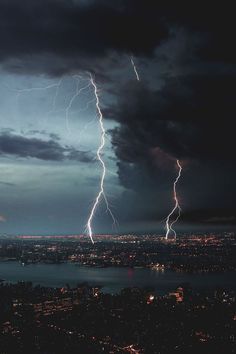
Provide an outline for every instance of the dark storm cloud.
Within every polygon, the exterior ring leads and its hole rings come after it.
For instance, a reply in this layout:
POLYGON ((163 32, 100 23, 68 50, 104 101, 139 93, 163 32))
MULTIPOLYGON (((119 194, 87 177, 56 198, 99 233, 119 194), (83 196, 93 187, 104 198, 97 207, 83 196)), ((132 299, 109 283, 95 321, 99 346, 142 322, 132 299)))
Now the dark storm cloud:
POLYGON ((151 149, 160 148, 174 157, 182 159, 197 159, 201 160, 218 159, 235 159, 234 146, 234 119, 236 111, 236 105, 234 89, 236 84, 236 76, 230 75, 204 76, 197 75, 167 79, 163 89, 154 91, 143 84, 138 86, 133 83, 122 92, 122 97, 112 117, 121 123, 121 127, 116 129, 113 133, 113 143, 116 148, 117 155, 122 161, 131 162, 146 161, 156 156, 151 149))
MULTIPOLYGON (((0 58, 3 61, 38 55, 54 55, 65 59, 78 57, 79 70, 89 65, 87 60, 94 63, 97 57, 105 57, 111 50, 123 53, 142 55, 150 55, 163 38, 166 38, 168 31, 161 21, 157 21, 156 14, 147 6, 140 8, 131 2, 118 1, 116 5, 107 1, 96 1, 87 6, 83 6, 78 2, 69 0, 65 1, 59 0, 26 0, 22 2, 15 0, 0 0, 0 39, 1 43, 0 58)), ((55 69, 56 61, 51 60, 51 70, 55 69)), ((10 62, 13 68, 14 62, 10 62)), ((41 65, 38 61, 37 65, 41 65)))
POLYGON ((235 225, 236 223, 236 219, 235 215, 236 213, 236 209, 232 207, 233 208, 219 208, 221 207, 215 208, 213 207, 209 209, 203 208, 198 210, 194 210, 194 212, 185 212, 185 221, 188 222, 200 222, 204 224, 227 225, 225 224, 235 225))
POLYGON ((169 1, 161 2, 154 0, 119 0, 115 1, 105 0, 84 1, 68 0, 26 0, 22 1, 14 0, 0 0, 0 60, 3 68, 14 72, 43 73, 54 75, 60 75, 78 70, 86 70, 95 71, 97 76, 102 79, 109 69, 119 66, 119 62, 110 53, 126 54, 149 58, 155 56, 155 51, 158 46, 172 36, 176 28, 182 28, 199 36, 201 43, 195 50, 199 60, 235 62, 236 56, 234 48, 234 12, 228 7, 215 4, 198 3, 198 1, 184 2, 177 2, 169 1))
MULTIPOLYGON (((14 0, 0 0, 0 39, 1 43, 0 56, 2 61, 13 58, 17 59, 26 56, 49 54, 66 58, 78 56, 79 60, 78 65, 86 66, 85 58, 94 62, 94 57, 104 57, 111 51, 144 56, 153 54, 155 49, 160 42, 168 37, 169 33, 168 29, 172 26, 178 26, 187 28, 197 32, 204 33, 205 43, 199 50, 205 58, 230 61, 235 60, 235 52, 233 47, 234 37, 234 12, 228 7, 215 4, 201 4, 196 1, 182 3, 170 1, 163 2, 140 0, 94 1, 84 2, 68 0, 26 0, 22 1, 14 0)), ((51 63, 53 70, 53 59, 51 63)))
POLYGON ((27 138, 19 135, 15 135, 7 133, 2 133, 0 136, 0 156, 12 156, 24 158, 36 158, 41 160, 50 161, 54 161, 73 160, 83 162, 93 162, 94 158, 87 152, 79 151, 72 148, 66 147, 61 146, 59 143, 52 140, 46 141, 35 138, 27 138))
POLYGON ((178 2, 174 2, 169 8, 169 15, 168 17, 170 22, 186 28, 196 33, 199 33, 203 39, 202 45, 197 48, 199 58, 209 61, 214 61, 231 63, 235 63, 236 59, 236 54, 233 43, 234 43, 235 31, 235 21, 233 8, 229 1, 224 7, 221 2, 207 2, 201 3, 198 1, 189 1, 182 5, 178 2))
POLYGON ((96 160, 94 156, 89 152, 85 151, 80 151, 73 149, 67 149, 69 152, 68 156, 67 154, 67 159, 72 160, 78 161, 86 163, 90 163, 95 161, 96 160))
MULTIPOLYGON (((215 216, 223 215, 225 220, 233 214, 234 208, 235 183, 236 173, 234 165, 236 161, 235 150, 235 122, 236 106, 235 95, 236 75, 215 73, 211 75, 196 74, 167 78, 164 85, 161 89, 156 90, 143 83, 139 85, 132 83, 124 88, 117 105, 114 110, 109 110, 110 115, 119 122, 120 126, 113 131, 113 143, 118 160, 118 173, 122 184, 127 188, 134 190, 139 194, 142 207, 146 220, 157 220, 157 216, 165 217, 166 210, 172 205, 172 186, 177 173, 175 159, 180 159, 184 168, 183 176, 178 187, 178 191, 183 209, 183 221, 194 223, 205 223, 206 217, 216 225, 215 216)), ((134 210, 141 209, 135 203, 134 210)))

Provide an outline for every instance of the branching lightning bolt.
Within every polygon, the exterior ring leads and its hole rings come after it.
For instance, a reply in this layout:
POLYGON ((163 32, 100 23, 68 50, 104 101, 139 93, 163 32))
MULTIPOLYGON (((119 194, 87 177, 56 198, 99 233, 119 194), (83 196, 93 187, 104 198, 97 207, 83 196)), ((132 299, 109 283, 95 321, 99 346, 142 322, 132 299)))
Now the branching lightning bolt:
POLYGON ((170 233, 171 232, 175 233, 174 234, 175 239, 176 237, 176 232, 173 228, 173 226, 179 219, 181 215, 181 207, 180 207, 176 189, 176 187, 181 177, 182 171, 182 167, 179 160, 176 161, 179 171, 176 179, 174 182, 173 189, 173 193, 175 204, 175 206, 167 217, 166 222, 166 234, 165 238, 167 241, 170 233), (171 223, 170 220, 171 216, 175 214, 174 213, 178 210, 178 214, 176 218, 171 223))
POLYGON ((105 145, 105 139, 106 133, 103 122, 103 115, 100 106, 100 102, 97 85, 92 75, 90 73, 90 81, 94 89, 94 93, 96 100, 96 105, 97 115, 99 119, 99 123, 101 131, 101 137, 100 144, 97 151, 97 158, 101 165, 102 169, 102 173, 100 183, 100 189, 93 205, 87 222, 87 228, 88 234, 93 244, 94 244, 93 234, 92 227, 92 223, 97 207, 100 203, 102 196, 106 204, 107 210, 110 214, 115 225, 116 221, 115 218, 109 207, 108 201, 105 194, 104 189, 104 182, 106 174, 106 166, 104 161, 102 157, 102 152, 105 145))
POLYGON ((131 63, 133 67, 134 72, 136 76, 137 81, 140 81, 140 77, 136 66, 132 56, 130 58, 131 63))
MULTIPOLYGON (((86 228, 89 236, 93 244, 94 242, 93 237, 92 224, 93 218, 95 214, 97 208, 102 198, 104 201, 106 206, 106 210, 110 215, 113 221, 114 227, 117 223, 115 217, 111 210, 106 196, 104 190, 104 182, 106 174, 106 166, 102 156, 103 149, 105 145, 106 132, 104 127, 103 120, 103 115, 100 106, 100 102, 97 84, 96 83, 92 75, 89 72, 89 79, 87 76, 86 78, 79 75, 74 75, 71 77, 76 83, 75 91, 71 96, 67 105, 65 108, 58 110, 56 108, 57 103, 57 99, 59 95, 59 91, 62 85, 63 77, 55 83, 42 87, 23 88, 23 89, 7 88, 17 93, 16 94, 17 103, 21 94, 36 91, 46 90, 53 89, 55 90, 52 101, 52 106, 51 110, 47 112, 47 116, 51 113, 58 111, 62 111, 65 112, 65 118, 67 131, 70 133, 69 120, 70 113, 74 102, 80 95, 83 91, 92 87, 94 92, 94 98, 88 101, 85 107, 79 110, 79 112, 86 111, 93 102, 97 103, 96 104, 96 108, 97 116, 99 119, 99 123, 101 134, 100 144, 96 152, 97 158, 101 165, 102 169, 102 173, 100 183, 100 189, 98 194, 95 200, 88 219, 86 228), (86 81, 86 84, 80 87, 80 81, 86 81)), ((92 121, 87 123, 79 134, 82 135, 89 125, 93 123, 94 119, 92 121)))
POLYGON ((55 107, 55 103, 56 97, 58 93, 59 88, 61 84, 62 79, 56 83, 52 84, 42 87, 37 87, 25 88, 21 89, 11 88, 7 86, 5 87, 10 90, 16 92, 16 100, 18 105, 18 100, 20 95, 24 93, 27 93, 35 91, 41 91, 48 90, 54 88, 56 88, 56 94, 53 100, 53 107, 55 107))
MULTIPOLYGON (((91 81, 87 82, 85 86, 79 87, 81 81, 88 81, 88 79, 83 77, 79 75, 73 75, 71 78, 75 80, 76 84, 75 93, 71 96, 69 101, 66 107, 62 109, 58 110, 56 108, 56 104, 59 93, 59 90, 62 85, 63 79, 63 77, 55 83, 46 86, 40 87, 35 87, 19 89, 7 87, 10 90, 16 92, 16 98, 17 104, 18 106, 18 101, 21 94, 28 93, 36 91, 45 91, 51 89, 55 89, 55 93, 53 97, 52 104, 52 109, 46 113, 46 117, 47 116, 52 113, 57 111, 61 111, 65 112, 65 116, 66 126, 68 133, 70 133, 69 118, 70 112, 72 108, 72 106, 74 102, 80 95, 83 91, 87 89, 91 86, 91 81)), ((96 99, 93 99, 87 103, 85 108, 80 110, 80 112, 85 111, 89 108, 89 105, 96 99)))
POLYGON ((81 88, 79 88, 80 81, 81 77, 79 76, 75 76, 73 77, 76 81, 76 90, 74 94, 71 98, 67 107, 66 108, 65 113, 66 111, 66 127, 68 132, 70 133, 69 120, 69 113, 71 109, 72 105, 75 100, 81 93, 83 91, 90 87, 90 86, 92 82, 90 82, 85 86, 81 88))

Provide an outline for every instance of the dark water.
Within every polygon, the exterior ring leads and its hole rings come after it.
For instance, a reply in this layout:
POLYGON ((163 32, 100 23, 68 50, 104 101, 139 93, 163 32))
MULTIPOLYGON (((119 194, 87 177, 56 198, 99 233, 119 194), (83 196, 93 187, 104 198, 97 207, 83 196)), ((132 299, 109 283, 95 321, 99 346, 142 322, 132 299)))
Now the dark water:
POLYGON ((0 278, 9 282, 26 281, 31 281, 35 284, 40 284, 44 286, 59 287, 63 286, 67 283, 73 286, 86 281, 90 285, 99 285, 103 286, 103 292, 114 293, 118 293, 122 288, 135 286, 142 287, 153 287, 160 294, 164 294, 169 291, 174 289, 182 283, 190 283, 193 288, 200 289, 206 289, 220 287, 236 290, 235 273, 209 274, 195 274, 177 273, 169 271, 156 271, 148 269, 144 269, 138 268, 134 269, 126 268, 95 268, 83 267, 68 263, 69 264, 50 265, 44 264, 40 264, 23 266, 17 262, 0 262, 0 278))

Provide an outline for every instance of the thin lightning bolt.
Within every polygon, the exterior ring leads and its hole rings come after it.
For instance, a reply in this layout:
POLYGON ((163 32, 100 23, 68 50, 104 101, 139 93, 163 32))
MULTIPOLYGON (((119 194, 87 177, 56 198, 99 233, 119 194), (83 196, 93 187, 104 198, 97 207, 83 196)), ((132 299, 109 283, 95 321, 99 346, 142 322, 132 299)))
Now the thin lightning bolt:
POLYGON ((54 83, 56 84, 52 84, 42 87, 34 87, 30 88, 18 89, 10 89, 12 90, 18 93, 16 94, 18 95, 25 92, 29 92, 36 91, 45 90, 57 87, 58 85, 58 83, 54 83))
POLYGON ((91 224, 95 214, 97 207, 100 203, 102 196, 104 200, 107 208, 107 210, 110 214, 115 225, 116 221, 115 218, 109 207, 108 201, 105 194, 104 189, 104 182, 106 174, 106 166, 103 160, 102 156, 102 152, 105 145, 105 139, 106 133, 103 122, 103 115, 100 106, 100 101, 98 93, 98 89, 94 79, 92 75, 90 73, 90 81, 94 89, 94 93, 96 100, 96 106, 97 114, 99 119, 99 123, 101 131, 101 137, 100 144, 97 151, 97 158, 101 165, 102 169, 102 173, 100 183, 100 188, 99 193, 98 193, 90 213, 87 223, 87 228, 88 234, 93 244, 94 244, 93 233, 91 224))
MULTIPOLYGON (((22 89, 12 88, 6 85, 7 89, 8 89, 11 91, 16 92, 16 103, 18 107, 19 105, 19 101, 20 95, 24 94, 25 93, 30 93, 36 91, 46 91, 50 89, 56 89, 55 92, 55 94, 52 101, 52 108, 47 114, 46 112, 46 116, 55 111, 56 109, 56 102, 59 92, 60 87, 62 83, 63 78, 61 78, 57 83, 51 84, 45 86, 39 87, 24 88, 22 89)), ((45 119, 44 122, 45 124, 45 119)))
POLYGON ((137 69, 137 68, 133 59, 133 57, 130 57, 130 60, 133 67, 134 72, 136 76, 137 81, 140 81, 140 77, 138 72, 137 69))
MULTIPOLYGON (((106 196, 104 190, 104 182, 106 174, 106 166, 102 156, 103 149, 105 145, 106 132, 104 127, 103 120, 103 115, 100 107, 100 103, 97 85, 92 75, 89 72, 89 79, 82 77, 79 75, 73 75, 71 78, 76 81, 76 85, 75 90, 70 99, 66 107, 60 110, 56 110, 57 100, 59 95, 59 91, 61 87, 63 82, 63 77, 55 83, 43 87, 23 88, 24 89, 7 88, 17 93, 16 94, 17 104, 19 98, 21 94, 25 93, 29 93, 33 91, 37 91, 53 89, 55 90, 52 100, 52 105, 51 109, 46 115, 57 111, 61 111, 65 112, 66 127, 68 132, 70 133, 69 120, 70 113, 74 102, 80 95, 83 91, 92 87, 94 92, 94 98, 88 101, 85 107, 79 110, 79 112, 86 111, 93 102, 96 102, 96 106, 97 116, 99 118, 99 122, 101 133, 101 137, 100 144, 97 150, 97 158, 101 165, 102 169, 102 173, 100 183, 100 189, 92 208, 87 222, 87 231, 93 244, 94 242, 93 237, 92 224, 93 218, 95 214, 97 207, 103 197, 106 206, 106 210, 110 215, 113 221, 113 225, 116 226, 117 223, 114 215, 111 210, 106 196), (87 81, 85 85, 81 87, 80 86, 81 81, 87 81)), ((80 135, 86 130, 89 125, 93 123, 93 119, 91 122, 87 123, 81 132, 80 135)))
POLYGON ((174 182, 173 189, 173 193, 175 202, 175 206, 174 207, 168 216, 166 220, 166 234, 165 239, 168 240, 169 235, 171 231, 174 233, 175 239, 176 237, 176 233, 174 229, 173 230, 173 225, 178 221, 181 215, 181 208, 179 204, 178 198, 176 190, 176 187, 180 178, 181 178, 182 171, 182 167, 179 160, 176 161, 178 162, 176 162, 179 169, 179 171, 176 179, 174 182), (178 210, 178 214, 175 220, 171 222, 170 221, 171 216, 177 211, 175 210, 178 210))
POLYGON ((115 217, 110 208, 107 198, 105 194, 103 194, 104 200, 105 200, 106 208, 107 213, 109 213, 113 221, 113 227, 115 228, 118 223, 116 219, 115 218, 115 217))
MULTIPOLYGON (((57 96, 61 82, 62 78, 60 81, 54 84, 52 84, 42 87, 38 87, 26 88, 22 89, 10 88, 9 86, 5 86, 10 90, 16 92, 16 99, 18 105, 18 100, 20 95, 24 93, 27 93, 35 91, 41 91, 48 90, 54 88, 56 88, 57 96)), ((55 101, 56 97, 55 95, 53 102, 53 106, 55 106, 55 101)))
POLYGON ((52 104, 52 109, 48 112, 45 114, 44 125, 47 123, 48 117, 51 113, 56 112, 56 107, 57 99, 59 95, 59 91, 61 87, 63 81, 63 77, 61 77, 59 81, 58 81, 56 85, 55 83, 55 89, 56 87, 55 93, 53 97, 52 104))
POLYGON ((85 86, 79 89, 80 79, 80 77, 78 76, 74 76, 74 78, 76 81, 76 90, 74 94, 71 98, 67 107, 66 108, 65 113, 66 111, 66 127, 68 132, 70 133, 69 120, 69 113, 71 109, 72 105, 75 100, 81 93, 83 91, 90 87, 90 86, 92 82, 90 82, 85 86))
MULTIPOLYGON (((19 89, 7 87, 10 90, 16 92, 16 97, 17 105, 19 105, 19 96, 25 93, 30 93, 34 91, 45 91, 51 89, 55 89, 55 93, 53 96, 52 102, 52 106, 51 110, 46 113, 45 116, 47 116, 54 112, 59 111, 65 112, 65 118, 66 126, 68 133, 70 133, 69 118, 73 103, 80 95, 83 91, 87 89, 91 86, 91 82, 87 83, 86 84, 86 85, 80 88, 79 86, 81 81, 88 81, 88 79, 83 77, 79 75, 73 75, 71 78, 76 81, 76 86, 74 94, 71 96, 69 102, 65 108, 58 110, 56 109, 56 105, 60 89, 64 78, 63 77, 57 82, 46 86, 40 87, 36 87, 19 89)), ((80 110, 79 111, 79 112, 86 111, 89 107, 90 104, 95 101, 95 99, 91 99, 93 100, 88 101, 85 108, 80 110)))
POLYGON ((59 93, 59 90, 61 86, 63 79, 63 77, 62 77, 57 84, 56 87, 55 96, 54 94, 52 105, 53 109, 52 107, 52 111, 56 111, 56 104, 59 93))

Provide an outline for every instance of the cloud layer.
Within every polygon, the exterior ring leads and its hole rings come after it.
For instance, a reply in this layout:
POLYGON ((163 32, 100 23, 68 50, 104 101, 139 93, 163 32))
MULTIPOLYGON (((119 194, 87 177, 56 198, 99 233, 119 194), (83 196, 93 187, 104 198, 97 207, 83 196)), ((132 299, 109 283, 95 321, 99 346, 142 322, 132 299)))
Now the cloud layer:
POLYGON ((75 150, 74 148, 61 146, 57 141, 50 140, 46 141, 35 138, 29 138, 9 133, 2 133, 0 136, 0 156, 12 156, 24 158, 35 158, 46 161, 55 161, 72 160, 89 163, 94 161, 94 157, 90 153, 82 151, 75 150))

